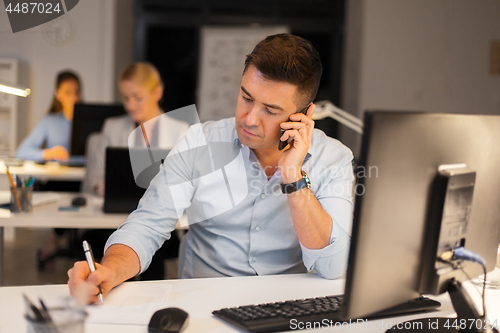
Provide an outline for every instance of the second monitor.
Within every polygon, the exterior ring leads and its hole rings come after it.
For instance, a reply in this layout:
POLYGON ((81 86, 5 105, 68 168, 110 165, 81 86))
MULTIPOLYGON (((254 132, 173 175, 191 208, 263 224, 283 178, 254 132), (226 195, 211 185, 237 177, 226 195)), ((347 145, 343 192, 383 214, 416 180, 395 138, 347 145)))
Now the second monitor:
POLYGON ((85 155, 86 149, 87 137, 92 133, 101 131, 105 120, 110 117, 122 115, 126 113, 122 105, 116 104, 76 104, 74 108, 74 113, 72 125, 72 129, 70 149, 70 154, 73 156, 81 156, 85 155))

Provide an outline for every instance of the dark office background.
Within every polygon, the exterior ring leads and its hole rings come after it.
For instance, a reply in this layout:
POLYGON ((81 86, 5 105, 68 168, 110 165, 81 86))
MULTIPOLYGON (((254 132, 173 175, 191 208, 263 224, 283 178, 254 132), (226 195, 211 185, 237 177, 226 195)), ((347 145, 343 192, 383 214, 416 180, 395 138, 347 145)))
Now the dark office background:
MULTIPOLYGON (((136 0, 136 20, 134 42, 134 58, 138 61, 150 61, 158 68, 162 77, 166 78, 163 105, 164 110, 173 110, 196 102, 196 97, 199 57, 200 28, 205 25, 228 26, 240 25, 245 26, 256 23, 262 25, 286 25, 290 27, 291 33, 305 38, 312 42, 320 54, 324 69, 319 92, 316 100, 331 100, 336 106, 340 104, 341 75, 344 15, 345 0, 257 0, 245 2, 222 0, 190 0, 178 1, 156 0, 136 0)), ((316 127, 320 128, 332 137, 337 137, 337 123, 330 119, 316 121, 316 127)))

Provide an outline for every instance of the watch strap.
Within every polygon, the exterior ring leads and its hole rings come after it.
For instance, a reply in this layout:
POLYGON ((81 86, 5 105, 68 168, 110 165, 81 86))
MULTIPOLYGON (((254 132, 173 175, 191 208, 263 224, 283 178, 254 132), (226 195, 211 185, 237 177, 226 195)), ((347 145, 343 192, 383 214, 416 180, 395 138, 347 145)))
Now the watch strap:
POLYGON ((295 182, 286 184, 281 183, 281 189, 283 194, 290 194, 297 191, 307 187, 308 188, 310 188, 310 181, 308 176, 305 171, 301 170, 302 176, 302 178, 295 182))

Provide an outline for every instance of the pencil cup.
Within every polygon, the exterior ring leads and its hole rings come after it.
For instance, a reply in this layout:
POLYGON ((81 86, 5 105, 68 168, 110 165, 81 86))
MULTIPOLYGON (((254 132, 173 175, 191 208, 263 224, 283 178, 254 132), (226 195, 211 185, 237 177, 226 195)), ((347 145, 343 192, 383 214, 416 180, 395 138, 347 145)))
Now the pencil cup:
POLYGON ((88 314, 85 311, 73 308, 50 308, 49 313, 52 321, 47 321, 41 322, 26 316, 28 324, 28 333, 85 333, 85 320, 88 314))
POLYGON ((32 208, 33 188, 31 187, 21 187, 19 188, 11 188, 11 193, 10 208, 11 212, 31 212, 32 208))

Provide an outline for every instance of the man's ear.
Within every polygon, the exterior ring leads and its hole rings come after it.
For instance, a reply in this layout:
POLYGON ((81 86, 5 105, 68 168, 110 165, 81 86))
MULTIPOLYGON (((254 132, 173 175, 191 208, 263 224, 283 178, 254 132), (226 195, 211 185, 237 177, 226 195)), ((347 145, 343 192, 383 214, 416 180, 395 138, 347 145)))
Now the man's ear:
POLYGON ((312 119, 316 106, 315 104, 311 102, 308 108, 306 115, 309 119, 312 119))

